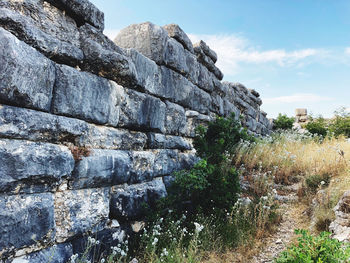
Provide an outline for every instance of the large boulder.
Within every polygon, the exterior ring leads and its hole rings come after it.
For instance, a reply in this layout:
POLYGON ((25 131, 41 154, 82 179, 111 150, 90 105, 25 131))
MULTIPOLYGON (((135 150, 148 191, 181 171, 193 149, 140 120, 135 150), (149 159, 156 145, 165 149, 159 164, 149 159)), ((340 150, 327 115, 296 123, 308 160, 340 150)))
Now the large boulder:
POLYGON ((0 69, 0 102, 8 104, 13 104, 22 107, 26 107, 46 111, 50 110, 53 86, 55 79, 55 70, 54 65, 52 62, 37 51, 23 42, 18 40, 15 36, 2 28, 0 28, 0 50, 1 48, 0 57, 1 62, 0 69))
POLYGON ((194 53, 193 46, 191 41, 184 31, 176 24, 169 24, 162 27, 167 30, 169 36, 175 39, 180 43, 182 44, 184 48, 185 48, 192 53, 194 53))

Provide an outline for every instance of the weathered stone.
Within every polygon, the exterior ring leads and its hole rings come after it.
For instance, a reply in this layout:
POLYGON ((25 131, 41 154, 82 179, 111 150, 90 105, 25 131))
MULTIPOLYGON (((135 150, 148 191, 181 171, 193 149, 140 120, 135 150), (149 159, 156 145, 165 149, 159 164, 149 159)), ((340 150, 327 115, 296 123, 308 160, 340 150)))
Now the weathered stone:
POLYGON ((144 23, 131 25, 121 30, 114 40, 117 45, 124 48, 134 48, 138 51, 158 64, 162 64, 164 60, 163 61, 164 50, 167 40, 169 39, 167 31, 161 27, 153 24, 149 22, 144 23))
POLYGON ((248 115, 247 115, 245 119, 245 122, 244 123, 247 128, 251 131, 255 132, 257 127, 257 121, 253 118, 248 115))
POLYGON ((90 1, 86 0, 46 0, 56 6, 57 6, 65 11, 75 19, 80 26, 86 22, 92 25, 101 31, 103 31, 104 27, 104 13, 94 6, 90 1))
POLYGON ((139 130, 152 131, 164 133, 165 129, 164 125, 165 117, 166 106, 161 100, 152 96, 135 91, 134 90, 126 89, 123 97, 120 109, 121 109, 120 120, 119 127, 125 127, 134 129, 139 130))
POLYGON ((56 238, 57 242, 63 242, 69 238, 87 232, 93 233, 100 231, 106 227, 109 211, 109 189, 105 188, 99 189, 70 190, 62 192, 55 192, 55 208, 56 234, 56 238))
POLYGON ((196 56, 190 52, 186 50, 185 51, 185 58, 188 71, 185 75, 190 81, 201 88, 206 89, 204 90, 211 91, 209 90, 208 90, 206 85, 203 87, 199 85, 203 83, 199 83, 200 68, 201 64, 199 63, 198 62, 196 56))
POLYGON ((186 76, 189 71, 189 69, 186 62, 186 55, 184 47, 178 42, 174 39, 170 37, 166 43, 164 53, 164 62, 166 66, 186 76))
POLYGON ((217 59, 217 55, 216 52, 209 48, 209 47, 205 42, 201 40, 200 42, 194 44, 194 49, 196 53, 198 49, 201 49, 205 54, 206 55, 214 62, 212 63, 216 63, 217 59))
POLYGON ((80 139, 78 145, 85 146, 93 148, 99 148, 119 150, 142 150, 145 146, 147 142, 147 138, 146 134, 139 132, 131 131, 124 129, 117 129, 106 127, 91 125, 89 127, 88 133, 83 135, 80 139))
POLYGON ((50 190, 57 186, 60 182, 62 177, 70 176, 74 166, 74 160, 70 152, 67 147, 46 143, 39 143, 24 141, 1 139, 0 142, 0 164, 1 168, 0 173, 0 192, 13 192, 18 193, 27 192, 38 192, 50 190))
POLYGON ((337 239, 342 242, 344 241, 349 242, 350 240, 350 191, 346 191, 340 199, 336 206, 333 209, 335 216, 335 220, 331 223, 329 227, 333 234, 333 238, 337 239))
POLYGON ((37 51, 23 42, 18 40, 16 37, 4 29, 0 28, 0 39, 1 47, 0 58, 1 62, 0 69, 0 102, 17 105, 23 107, 33 108, 45 111, 49 111, 51 103, 53 85, 55 78, 55 71, 53 63, 37 51))
POLYGON ((219 80, 222 80, 223 78, 223 74, 215 65, 212 59, 205 54, 203 50, 199 47, 197 47, 199 46, 195 47, 195 52, 197 56, 198 61, 208 68, 207 69, 213 73, 219 80))
POLYGON ((199 63, 197 64, 199 65, 198 68, 199 68, 198 75, 198 86, 203 89, 207 91, 212 92, 214 88, 214 86, 211 78, 210 73, 206 67, 199 63))
POLYGON ((53 241, 55 236, 54 205, 53 195, 49 193, 42 194, 21 195, 13 196, 0 196, 0 258, 14 248, 19 248, 36 244, 38 242, 48 243, 53 241))
POLYGON ((193 46, 191 41, 184 31, 176 24, 169 24, 162 27, 167 30, 169 37, 171 37, 175 39, 180 43, 184 46, 183 47, 192 53, 194 53, 193 46))
POLYGON ((0 105, 0 137, 29 140, 34 141, 45 141, 55 143, 72 143, 79 146, 94 148, 113 149, 127 150, 131 149, 136 150, 142 150, 147 142, 147 137, 144 133, 125 130, 93 125, 81 120, 60 116, 50 114, 33 110, 26 109, 4 105, 0 105))
POLYGON ((298 108, 296 109, 295 110, 295 115, 298 116, 307 116, 307 109, 303 108, 298 108))
POLYGON ((181 169, 181 168, 178 156, 178 151, 176 150, 172 150, 166 149, 164 150, 158 150, 154 151, 156 158, 155 156, 154 171, 154 176, 160 176, 169 175, 171 174, 177 170, 181 169))
POLYGON ((64 63, 70 65, 77 65, 84 58, 82 50, 80 48, 73 44, 59 39, 55 36, 45 32, 39 29, 35 24, 33 20, 20 14, 21 13, 4 8, 0 8, 0 25, 12 33, 18 38, 39 51, 49 58, 55 61, 60 63, 64 63))
POLYGON ((132 157, 131 174, 130 183, 139 183, 147 181, 150 181, 155 175, 154 167, 155 159, 156 157, 154 153, 149 151, 134 151, 130 153, 132 157))
POLYGON ((226 99, 224 99, 223 102, 224 111, 224 115, 227 117, 230 116, 233 112, 235 115, 236 119, 238 119, 240 117, 241 113, 239 109, 233 104, 226 99))
POLYGON ((125 52, 121 48, 117 46, 103 34, 91 26, 86 24, 80 28, 80 39, 81 47, 84 53, 85 59, 81 69, 115 81, 120 85, 137 86, 138 82, 138 75, 134 65, 130 58, 126 56, 125 52))
POLYGON ((72 245, 68 243, 62 243, 42 250, 19 257, 14 259, 11 263, 41 263, 45 262, 56 263, 64 263, 68 262, 73 253, 72 245))
POLYGON ((193 150, 192 152, 186 153, 180 153, 179 156, 179 160, 181 169, 191 169, 200 159, 193 150))
POLYGON ((165 129, 167 134, 179 135, 184 133, 186 125, 186 119, 185 112, 184 108, 176 104, 167 101, 166 104, 167 108, 166 108, 165 129))
POLYGON ((127 151, 103 150, 98 150, 94 149, 96 150, 92 150, 89 156, 84 158, 77 163, 73 172, 72 180, 70 183, 70 187, 74 189, 81 188, 86 188, 101 187, 122 184, 128 182, 130 179, 130 173, 132 161, 127 151))
POLYGON ((147 144, 150 149, 174 149, 185 150, 189 150, 192 148, 191 145, 188 140, 187 140, 182 137, 177 136, 167 135, 156 133, 148 133, 148 142, 147 144))
POLYGON ((258 98, 259 97, 260 97, 259 91, 258 93, 255 89, 248 89, 250 93, 254 95, 254 96, 258 98))
POLYGON ((210 94, 195 86, 194 87, 192 100, 190 104, 190 108, 201 113, 205 114, 209 113, 210 110, 212 106, 212 99, 210 95, 210 94))
POLYGON ((195 129, 200 125, 205 126, 213 119, 210 116, 201 114, 195 111, 186 111, 187 122, 185 131, 185 135, 189 137, 195 137, 196 135, 195 129))
POLYGON ((115 218, 119 220, 127 220, 138 219, 144 215, 144 203, 152 207, 158 199, 165 196, 167 194, 162 178, 157 178, 150 182, 127 186, 118 187, 113 191, 111 200, 110 205, 110 214, 111 218, 115 218))
POLYGON ((53 113, 70 116, 93 122, 100 124, 108 124, 113 126, 117 126, 119 119, 119 106, 121 102, 121 97, 123 92, 123 88, 115 83, 86 72, 82 72, 70 67, 63 65, 58 65, 56 72, 56 79, 53 100, 53 113))
POLYGON ((162 97, 167 98, 167 94, 164 89, 161 83, 161 73, 158 65, 152 60, 140 53, 134 49, 126 49, 125 52, 131 59, 135 66, 138 76, 138 86, 140 86, 142 90, 144 90, 149 93, 155 95, 162 97))

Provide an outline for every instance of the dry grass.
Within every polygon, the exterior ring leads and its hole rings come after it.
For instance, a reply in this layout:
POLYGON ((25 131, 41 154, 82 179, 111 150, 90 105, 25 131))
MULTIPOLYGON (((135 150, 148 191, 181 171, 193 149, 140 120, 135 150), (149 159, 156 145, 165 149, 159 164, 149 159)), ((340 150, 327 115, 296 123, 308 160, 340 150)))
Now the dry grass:
POLYGON ((288 184, 295 180, 296 176, 320 175, 327 174, 333 178, 343 174, 350 169, 350 143, 344 138, 328 138, 320 142, 315 138, 293 134, 293 133, 285 134, 265 139, 261 142, 251 144, 243 143, 239 149, 235 159, 238 166, 243 164, 245 168, 249 171, 256 169, 261 169, 266 172, 270 171, 275 177, 275 182, 280 183, 288 184))

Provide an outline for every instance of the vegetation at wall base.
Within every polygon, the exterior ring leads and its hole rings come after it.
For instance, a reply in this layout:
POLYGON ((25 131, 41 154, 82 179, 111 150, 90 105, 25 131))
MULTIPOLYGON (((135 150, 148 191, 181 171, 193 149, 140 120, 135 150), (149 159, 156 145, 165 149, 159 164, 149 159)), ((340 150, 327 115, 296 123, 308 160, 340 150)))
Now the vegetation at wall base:
POLYGON ((294 117, 289 117, 285 114, 283 114, 279 113, 278 117, 274 120, 273 127, 274 130, 286 130, 291 129, 293 128, 293 124, 295 120, 294 117))

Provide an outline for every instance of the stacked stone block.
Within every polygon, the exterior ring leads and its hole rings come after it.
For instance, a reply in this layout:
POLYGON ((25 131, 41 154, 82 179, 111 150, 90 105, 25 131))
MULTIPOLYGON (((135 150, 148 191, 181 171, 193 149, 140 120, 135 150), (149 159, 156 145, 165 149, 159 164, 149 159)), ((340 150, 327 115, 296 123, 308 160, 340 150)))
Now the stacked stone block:
POLYGON ((71 255, 80 252, 88 234, 103 240, 104 246, 115 245, 125 237, 133 221, 142 219, 144 201, 152 206, 156 200, 166 195, 166 188, 174 171, 190 167, 197 161, 192 145, 196 125, 207 123, 217 115, 226 116, 233 112, 244 116, 243 122, 252 133, 264 135, 269 132, 265 114, 260 110, 261 100, 257 92, 248 90, 241 84, 222 83, 223 74, 215 65, 218 56, 203 42, 193 45, 181 28, 173 24, 161 27, 148 23, 133 25, 123 30, 112 42, 102 32, 104 27, 103 14, 87 0, 2 0, 0 4, 0 227, 0 259, 6 262, 46 262, 66 262, 71 255))

